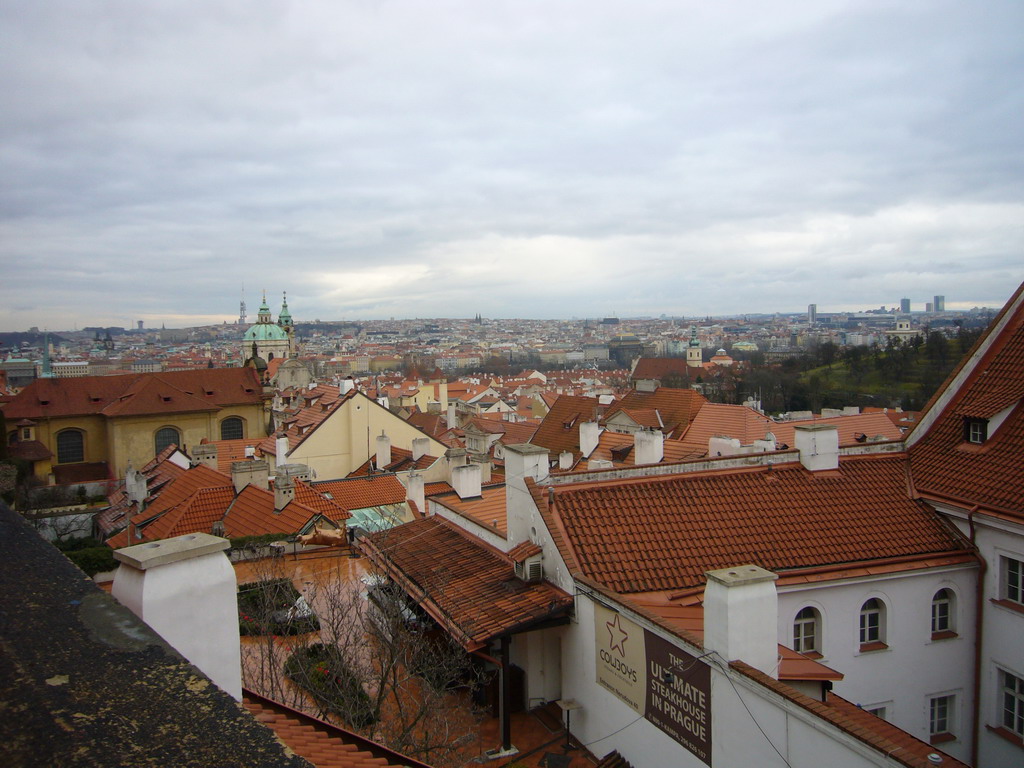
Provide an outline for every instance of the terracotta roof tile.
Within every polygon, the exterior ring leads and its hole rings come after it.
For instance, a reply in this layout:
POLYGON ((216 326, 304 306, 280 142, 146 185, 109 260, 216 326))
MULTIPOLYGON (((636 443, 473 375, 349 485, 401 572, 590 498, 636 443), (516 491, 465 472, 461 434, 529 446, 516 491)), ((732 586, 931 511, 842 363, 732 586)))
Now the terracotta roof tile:
POLYGON ((248 691, 243 691, 243 703, 256 719, 272 730, 292 751, 309 761, 317 768, 376 768, 380 766, 407 766, 411 768, 428 768, 425 764, 404 756, 341 727, 330 724, 248 691))
POLYGON ((431 496, 432 500, 485 528, 492 530, 503 537, 507 535, 506 490, 504 484, 489 486, 482 488, 480 497, 464 500, 459 498, 454 491, 443 496, 437 495, 431 496))
POLYGON ((579 452, 579 424, 597 419, 600 408, 598 398, 562 395, 555 401, 534 434, 532 440, 533 444, 546 448, 555 454, 565 451, 579 452))
POLYGON ((938 393, 907 440, 916 491, 932 497, 946 498, 1007 512, 1019 518, 1024 515, 1024 404, 1024 287, 1023 283, 990 328, 996 328, 1002 320, 1006 323, 997 335, 991 329, 938 393), (967 444, 964 439, 964 417, 988 418, 1014 405, 1013 410, 995 433, 979 446, 967 444), (962 372, 966 375, 958 391, 951 388, 955 377, 962 372), (942 408, 937 414, 930 413, 930 408, 942 408))
POLYGON ((321 494, 328 493, 335 503, 348 510, 355 510, 377 506, 399 504, 405 501, 406 489, 396 475, 388 473, 313 483, 313 488, 321 494))
POLYGON ((437 515, 418 520, 360 539, 361 546, 371 561, 399 583, 426 611, 468 649, 477 649, 495 637, 521 629, 551 617, 563 614, 572 606, 572 596, 546 582, 524 583, 515 577, 512 561, 505 555, 437 515))
POLYGON ((649 411, 657 411, 657 418, 654 423, 643 425, 657 427, 660 421, 661 428, 667 437, 677 437, 683 433, 706 399, 696 390, 659 387, 655 392, 640 392, 632 389, 617 403, 610 407, 605 415, 605 421, 620 411, 626 411, 628 415, 635 412, 648 419, 644 414, 649 411))
POLYGON ((231 405, 254 404, 262 402, 262 390, 253 370, 248 368, 225 368, 110 376, 90 376, 74 378, 35 379, 5 409, 8 418, 43 418, 99 414, 116 416, 210 410, 231 405))
POLYGON ((927 554, 953 554, 969 551, 969 544, 924 504, 907 498, 905 455, 843 456, 839 470, 825 474, 808 472, 798 463, 554 486, 554 510, 542 509, 564 554, 577 563, 583 574, 621 593, 684 589, 703 584, 705 571, 751 562, 777 572, 817 566, 872 561, 927 554))

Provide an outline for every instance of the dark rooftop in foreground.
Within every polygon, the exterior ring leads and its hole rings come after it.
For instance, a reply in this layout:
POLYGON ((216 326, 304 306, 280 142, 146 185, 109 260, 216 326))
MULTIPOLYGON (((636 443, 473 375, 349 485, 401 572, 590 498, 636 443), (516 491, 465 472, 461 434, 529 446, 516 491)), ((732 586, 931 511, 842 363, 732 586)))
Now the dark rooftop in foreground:
POLYGON ((257 722, 243 707, 176 652, 137 617, 105 593, 4 504, 0 503, 0 593, 0 707, 5 715, 0 721, 5 766, 194 766, 299 767, 309 765, 304 759, 287 753, 271 731, 257 722))

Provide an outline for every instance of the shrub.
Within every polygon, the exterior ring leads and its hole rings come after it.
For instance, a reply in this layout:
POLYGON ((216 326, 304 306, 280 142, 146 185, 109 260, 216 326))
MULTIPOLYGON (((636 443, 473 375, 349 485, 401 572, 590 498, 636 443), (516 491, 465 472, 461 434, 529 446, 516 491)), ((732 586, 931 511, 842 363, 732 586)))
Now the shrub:
POLYGON ((318 631, 320 627, 319 619, 314 615, 289 619, 287 614, 300 595, 289 578, 280 578, 247 583, 240 585, 238 595, 239 629, 241 635, 295 635, 318 631))
POLYGON ((358 728, 366 727, 377 721, 370 699, 357 676, 349 667, 336 647, 318 643, 297 650, 289 657, 284 666, 286 676, 309 693, 321 709, 337 714, 352 726, 358 728))
POLYGON ((90 577, 98 573, 116 569, 118 564, 114 557, 113 550, 106 546, 77 549, 66 552, 66 556, 90 577))

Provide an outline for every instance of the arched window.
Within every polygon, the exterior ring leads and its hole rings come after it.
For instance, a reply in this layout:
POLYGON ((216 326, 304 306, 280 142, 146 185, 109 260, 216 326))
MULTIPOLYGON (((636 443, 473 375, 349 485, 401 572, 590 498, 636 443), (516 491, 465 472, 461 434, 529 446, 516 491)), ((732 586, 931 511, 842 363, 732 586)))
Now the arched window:
POLYGON ((859 622, 859 638, 861 646, 873 644, 884 644, 885 638, 885 607, 883 602, 876 598, 872 598, 864 603, 860 611, 859 622))
POLYGON ((58 464, 84 462, 85 458, 84 453, 84 434, 81 430, 73 429, 70 429, 59 432, 56 437, 57 459, 58 464))
POLYGON ((181 447, 180 436, 178 430, 172 427, 164 427, 157 431, 155 435, 155 454, 158 454, 171 444, 181 447))
POLYGON ((950 589, 944 588, 936 592, 931 602, 931 631, 933 635, 940 633, 951 633, 955 631, 954 613, 955 603, 954 593, 950 589))
POLYGON ((819 611, 812 607, 806 607, 798 612, 794 621, 793 636, 793 649, 801 653, 820 653, 820 632, 821 624, 819 611))
POLYGON ((239 417, 229 417, 222 421, 220 427, 220 439, 227 440, 242 439, 244 436, 244 429, 243 420, 239 417))

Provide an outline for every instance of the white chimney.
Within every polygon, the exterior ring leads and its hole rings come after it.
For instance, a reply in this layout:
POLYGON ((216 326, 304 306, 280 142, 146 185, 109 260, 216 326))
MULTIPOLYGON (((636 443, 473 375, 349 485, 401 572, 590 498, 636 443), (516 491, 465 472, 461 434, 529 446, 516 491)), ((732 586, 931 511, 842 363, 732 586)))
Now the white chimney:
POLYGON ((290 445, 287 436, 279 436, 276 440, 276 465, 280 466, 286 464, 288 460, 288 456, 290 449, 290 445))
POLYGON ((709 449, 707 454, 710 458, 735 455, 741 453, 741 445, 739 439, 720 435, 716 435, 709 438, 709 449))
POLYGON ((411 445, 413 461, 416 461, 426 455, 429 449, 430 441, 428 437, 420 437, 418 438, 414 438, 411 445))
POLYGON ((477 498, 481 496, 481 470, 479 465, 475 463, 452 468, 452 476, 451 483, 460 499, 477 498))
POLYGON ((664 456, 664 434, 659 430, 653 430, 641 429, 634 434, 634 464, 641 465, 660 463, 664 456))
POLYGON ((125 493, 131 501, 141 505, 143 504, 148 496, 148 486, 146 477, 129 465, 127 469, 125 479, 125 493))
POLYGON ((528 443, 505 446, 506 509, 509 545, 514 546, 530 539, 531 516, 534 506, 532 497, 525 486, 527 477, 540 482, 548 477, 549 464, 548 449, 528 443))
POLYGON ((601 430, 599 423, 595 422, 585 422, 580 424, 579 435, 580 451, 584 457, 589 457, 591 453, 595 450, 598 444, 601 430))
POLYGON ((192 466, 204 465, 215 470, 219 467, 217 461, 218 451, 217 444, 208 443, 194 446, 192 450, 192 466))
POLYGON ((427 513, 425 498, 425 480, 423 474, 415 472, 410 472, 407 477, 406 486, 406 499, 414 503, 421 514, 426 515, 427 513))
POLYGON ((391 464, 392 459, 391 454, 391 440, 384 432, 376 438, 376 469, 382 470, 391 464))
POLYGON ((252 484, 265 490, 269 488, 269 464, 264 460, 249 460, 243 461, 231 462, 231 475, 236 495, 241 492, 247 485, 252 484))
POLYGON ((231 544, 225 539, 202 533, 196 533, 156 542, 140 544, 115 551, 113 556, 121 563, 112 585, 112 595, 145 622, 181 654, 237 700, 241 700, 240 644, 237 617, 237 585, 234 570, 224 552, 231 544))
POLYGON ((339 387, 339 394, 344 395, 351 391, 355 388, 355 383, 353 379, 349 378, 341 380, 339 387))
POLYGON ((274 487, 274 509, 275 513, 280 513, 295 497, 295 481, 293 477, 287 474, 283 474, 279 473, 275 478, 274 487))
POLYGON ((704 646, 707 651, 716 651, 727 661, 740 660, 774 678, 778 678, 778 652, 777 635, 778 609, 775 583, 777 575, 758 566, 751 564, 706 572, 707 581, 703 599, 704 617, 704 646))
POLYGON ((459 427, 456 419, 456 409, 454 403, 449 403, 447 407, 446 422, 449 429, 459 427))
POLYGON ((800 460, 804 467, 810 471, 833 470, 838 468, 839 460, 838 429, 833 425, 794 425, 795 445, 799 452, 800 460))
POLYGON ((568 470, 572 468, 573 464, 573 453, 570 451, 562 451, 559 455, 559 470, 568 470))

